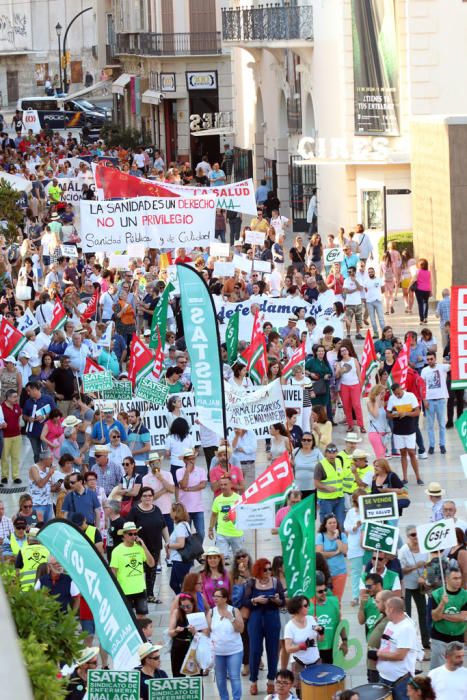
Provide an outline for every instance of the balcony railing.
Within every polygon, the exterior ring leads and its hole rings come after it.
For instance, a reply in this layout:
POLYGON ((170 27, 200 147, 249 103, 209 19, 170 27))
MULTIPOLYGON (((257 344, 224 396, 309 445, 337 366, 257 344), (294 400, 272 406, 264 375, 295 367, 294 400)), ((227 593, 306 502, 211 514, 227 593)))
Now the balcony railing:
POLYGON ((246 8, 222 8, 222 32, 224 41, 247 42, 305 40, 311 41, 313 37, 313 8, 309 6, 274 5, 270 5, 246 8))
POLYGON ((204 32, 202 33, 178 33, 172 34, 150 33, 122 33, 116 34, 116 54, 152 55, 157 56, 169 56, 222 54, 221 32, 204 32))

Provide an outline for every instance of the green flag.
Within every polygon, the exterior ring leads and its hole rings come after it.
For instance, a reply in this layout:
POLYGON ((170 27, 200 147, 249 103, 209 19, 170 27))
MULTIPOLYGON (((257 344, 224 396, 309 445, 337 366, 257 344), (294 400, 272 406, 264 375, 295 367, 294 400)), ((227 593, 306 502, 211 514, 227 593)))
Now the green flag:
POLYGON ((127 603, 121 588, 104 560, 84 533, 76 526, 62 519, 56 519, 48 522, 38 535, 38 539, 60 563, 76 585, 86 601, 92 612, 96 628, 96 634, 103 649, 112 656, 114 670, 132 670, 139 663, 138 650, 143 640, 137 628, 136 620, 127 603))
POLYGON ((191 267, 182 263, 177 265, 177 270, 180 287, 180 299, 185 341, 191 362, 191 378, 193 385, 199 421, 220 436, 227 436, 225 408, 225 400, 218 327, 214 303, 208 288, 202 277, 191 267))
POLYGON ((230 318, 227 326, 225 339, 227 350, 228 362, 230 365, 234 364, 237 359, 238 349, 239 324, 240 312, 236 311, 230 318))
POLYGON ((279 535, 282 546, 284 569, 287 585, 288 597, 303 595, 311 599, 315 595, 316 573, 315 540, 315 496, 311 495, 293 506, 280 525, 279 535))
POLYGON ((169 298, 170 293, 174 290, 174 287, 170 281, 165 288, 154 310, 151 325, 151 333, 149 347, 153 349, 157 348, 158 340, 157 331, 157 327, 159 327, 160 336, 163 345, 165 345, 167 318, 167 314, 169 298))

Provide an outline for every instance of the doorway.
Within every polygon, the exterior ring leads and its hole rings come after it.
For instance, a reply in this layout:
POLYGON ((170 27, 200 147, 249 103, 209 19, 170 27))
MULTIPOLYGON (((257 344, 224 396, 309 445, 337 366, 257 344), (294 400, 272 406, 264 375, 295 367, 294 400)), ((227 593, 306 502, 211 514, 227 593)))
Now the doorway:
POLYGON ((164 112, 165 130, 166 160, 167 165, 171 162, 176 161, 178 148, 177 132, 176 105, 176 100, 164 100, 163 105, 164 112))
POLYGON ((12 103, 16 104, 19 97, 18 76, 18 71, 7 71, 7 86, 8 104, 12 103))

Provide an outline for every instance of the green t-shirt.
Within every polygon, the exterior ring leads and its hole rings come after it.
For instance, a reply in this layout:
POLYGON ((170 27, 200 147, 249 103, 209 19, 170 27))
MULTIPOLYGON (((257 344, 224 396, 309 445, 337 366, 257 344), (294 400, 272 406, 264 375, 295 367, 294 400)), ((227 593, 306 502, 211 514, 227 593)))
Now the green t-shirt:
MULTIPOLYGON (((396 580, 399 581, 399 586, 396 588, 400 589, 401 586, 398 574, 395 572, 386 568, 383 577, 383 590, 394 590, 394 584, 396 580)), ((369 572, 364 572, 361 577, 361 581, 365 584, 366 578, 373 572, 367 573, 369 572)))
MULTIPOLYGON (((327 593, 327 598, 325 604, 316 604, 316 615, 317 623, 324 628, 324 638, 320 641, 318 641, 318 648, 327 650, 333 648, 334 635, 340 620, 340 611, 338 598, 327 593)), ((309 608, 309 614, 314 616, 314 606, 312 603, 309 608)))
POLYGON ((365 624, 367 640, 376 623, 381 614, 381 613, 377 607, 374 597, 370 596, 364 606, 365 624))
POLYGON ((236 493, 232 493, 232 496, 226 497, 221 494, 214 499, 212 506, 212 511, 218 514, 217 519, 216 528, 217 534, 227 537, 239 537, 243 536, 243 531, 236 528, 234 523, 231 519, 224 520, 224 518, 230 511, 233 505, 237 503, 242 498, 236 493))
MULTIPOLYGON (((432 626, 432 638, 444 641, 458 641, 463 641, 463 636, 467 626, 467 622, 451 622, 444 620, 439 621, 433 621, 432 626)), ((444 611, 445 614, 458 614, 467 609, 467 590, 462 588, 456 593, 451 593, 447 590, 448 602, 445 606, 444 611)), ((434 607, 438 607, 443 594, 443 587, 433 590, 432 595, 434 602, 434 607)))
POLYGON ((127 547, 122 543, 113 549, 110 563, 110 567, 117 570, 117 579, 125 595, 130 595, 143 592, 146 588, 144 565, 146 561, 146 555, 142 546, 136 543, 132 547, 127 547))

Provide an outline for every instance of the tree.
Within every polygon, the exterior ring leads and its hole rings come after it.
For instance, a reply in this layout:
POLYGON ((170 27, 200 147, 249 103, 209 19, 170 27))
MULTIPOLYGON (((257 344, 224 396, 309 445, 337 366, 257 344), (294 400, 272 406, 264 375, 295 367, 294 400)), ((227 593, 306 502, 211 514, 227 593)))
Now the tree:
POLYGON ((20 193, 16 190, 5 180, 0 176, 0 221, 4 221, 6 225, 1 232, 4 234, 8 244, 16 241, 18 233, 18 227, 23 221, 24 216, 22 210, 18 204, 18 201, 21 197, 20 193))
POLYGON ((72 610, 63 613, 58 602, 44 589, 37 591, 33 589, 22 590, 13 568, 3 565, 0 569, 0 574, 10 606, 22 650, 24 662, 27 669, 35 700, 63 700, 66 695, 67 680, 57 677, 59 666, 72 663, 84 648, 83 640, 85 635, 76 633, 78 628, 76 616, 72 610))
POLYGON ((114 147, 130 148, 134 149, 141 145, 142 141, 141 133, 136 129, 130 127, 126 129, 117 124, 113 123, 102 126, 100 133, 100 137, 103 139, 107 146, 114 147))

